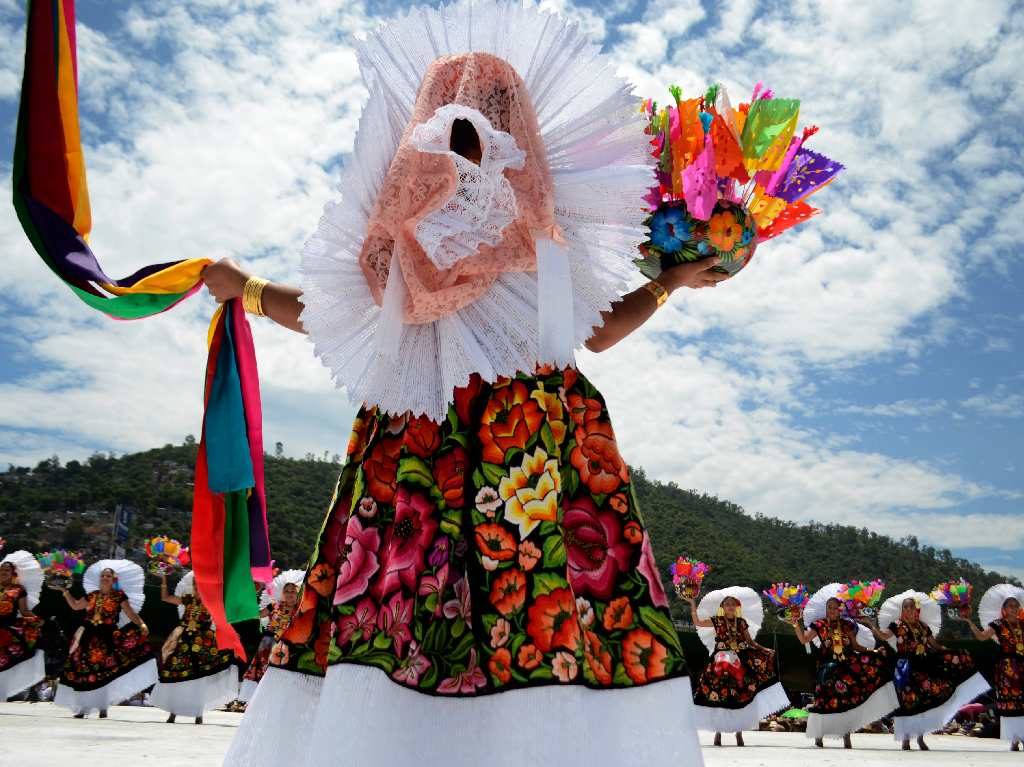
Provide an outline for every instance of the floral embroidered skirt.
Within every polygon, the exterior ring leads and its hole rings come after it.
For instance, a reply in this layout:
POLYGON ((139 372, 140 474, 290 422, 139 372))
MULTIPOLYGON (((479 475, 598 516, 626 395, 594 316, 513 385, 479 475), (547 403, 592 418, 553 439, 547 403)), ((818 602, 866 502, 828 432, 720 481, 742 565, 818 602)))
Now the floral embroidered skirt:
POLYGON ((86 623, 75 648, 68 656, 60 680, 61 684, 75 691, 86 691, 101 688, 154 658, 146 639, 136 625, 130 624, 120 628, 110 624, 97 625, 86 623))
POLYGON ((175 640, 174 633, 165 644, 164 655, 159 674, 160 681, 164 683, 173 683, 199 679, 219 673, 231 667, 233 663, 233 652, 218 650, 214 631, 210 626, 191 631, 181 626, 182 630, 175 640))
POLYGON ((583 376, 571 368, 487 384, 476 378, 457 392, 444 423, 409 417, 393 418, 367 407, 357 415, 344 466, 310 563, 296 615, 271 650, 269 668, 256 690, 224 764, 257 766, 345 759, 369 767, 415 761, 456 767, 492 762, 496 753, 515 754, 516 763, 613 764, 668 758, 681 765, 701 765, 686 662, 668 611, 668 601, 602 397, 583 376))
POLYGON ((892 681, 892 660, 884 651, 856 652, 850 651, 849 657, 839 661, 830 661, 819 664, 813 702, 808 710, 818 714, 842 713, 856 708, 864 703, 877 691, 892 681))
POLYGON ((747 648, 734 654, 738 662, 727 663, 715 661, 719 653, 714 653, 699 678, 694 690, 694 701, 696 705, 705 707, 742 708, 753 702, 758 693, 780 682, 774 667, 774 657, 772 653, 758 648, 747 648))
POLYGON ((336 662, 376 666, 397 683, 428 694, 467 696, 537 685, 580 684, 595 688, 631 687, 687 674, 687 669, 643 523, 632 492, 628 468, 619 453, 603 398, 581 374, 570 369, 487 384, 478 378, 457 392, 447 420, 439 425, 425 418, 391 418, 370 408, 358 414, 343 471, 307 577, 299 612, 270 655, 272 665, 319 675, 336 662))
POLYGON ((268 634, 264 634, 243 676, 243 680, 257 683, 261 680, 269 664, 271 650, 274 644, 274 639, 272 635, 268 634))
POLYGON ((900 658, 897 662, 896 675, 896 688, 900 706, 896 716, 912 716, 941 706, 954 696, 958 687, 975 674, 975 664, 968 651, 946 650, 900 658))
POLYGON ((35 649, 41 633, 42 620, 36 617, 21 617, 0 625, 0 674, 6 671, 18 664, 32 659, 35 653, 35 649))
POLYGON ((993 684, 996 700, 996 707, 999 714, 1004 717, 1024 717, 1024 656, 1018 655, 1005 654, 998 658, 995 666, 993 684))

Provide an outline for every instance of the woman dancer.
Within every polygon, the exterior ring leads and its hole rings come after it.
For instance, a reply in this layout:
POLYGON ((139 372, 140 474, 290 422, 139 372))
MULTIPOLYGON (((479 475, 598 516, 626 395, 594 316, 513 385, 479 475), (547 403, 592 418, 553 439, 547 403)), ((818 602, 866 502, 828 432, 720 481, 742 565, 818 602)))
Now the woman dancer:
POLYGON ((62 589, 65 598, 72 609, 86 612, 84 623, 74 635, 54 700, 55 704, 71 709, 76 718, 84 718, 90 711, 98 710, 100 718, 107 718, 107 709, 158 682, 157 662, 147 642, 148 628, 138 614, 144 601, 144 574, 141 567, 127 560, 100 560, 89 567, 83 577, 84 598, 73 597, 66 588, 62 589))
POLYGON ((203 713, 234 700, 238 692, 238 673, 233 661, 233 652, 218 650, 211 616, 194 588, 194 574, 190 571, 181 578, 173 595, 168 592, 166 573, 161 573, 161 600, 178 606, 181 621, 162 646, 162 663, 158 682, 154 688, 150 700, 151 705, 169 712, 168 723, 174 723, 177 715, 194 717, 197 725, 203 723, 203 713))
POLYGON ((259 646, 244 674, 242 683, 237 699, 243 703, 248 703, 267 670, 273 646, 287 628, 298 604, 298 597, 305 573, 301 570, 288 570, 277 575, 261 596, 261 600, 266 599, 266 604, 261 610, 261 623, 265 621, 263 632, 259 646))
POLYGON ((904 750, 911 750, 911 739, 916 738, 920 750, 929 750, 924 735, 943 728, 961 708, 989 689, 984 677, 976 671, 974 661, 968 652, 949 649, 934 639, 941 626, 941 610, 938 604, 926 594, 910 590, 887 599, 879 611, 879 619, 876 623, 864 622, 879 640, 888 642, 896 648, 897 658, 894 681, 900 706, 894 717, 894 734, 904 750))
POLYGON ((0 560, 0 703, 41 681, 45 678, 45 664, 43 651, 36 648, 41 632, 43 622, 31 610, 38 604, 40 590, 43 580, 43 573, 36 559, 28 551, 14 551, 0 560))
POLYGON ((994 689, 1000 725, 1000 738, 1009 742, 1011 751, 1019 751, 1024 743, 1024 619, 1021 613, 1024 603, 1024 588, 1010 584, 999 584, 986 591, 979 605, 979 616, 984 629, 980 628, 968 619, 970 629, 977 639, 983 641, 991 639, 999 643, 999 652, 994 671, 994 689))
POLYGON ((891 713, 899 704, 892 678, 891 663, 884 653, 870 649, 866 644, 874 644, 869 630, 859 637, 857 624, 842 614, 843 604, 835 595, 844 587, 837 583, 825 587, 812 596, 804 612, 805 630, 794 617, 792 624, 798 640, 805 644, 815 643, 816 684, 806 730, 807 736, 813 738, 817 747, 824 747, 823 737, 842 737, 844 748, 852 748, 851 733, 891 713))
POLYGON ((364 406, 357 416, 347 458, 305 581, 299 610, 271 653, 271 661, 226 760, 231 766, 346 760, 363 765, 493 763, 496 754, 523 764, 636 764, 668 759, 678 764, 701 764, 685 660, 604 402, 596 388, 572 365, 576 345, 605 350, 643 324, 674 289, 716 284, 715 260, 679 266, 626 296, 643 230, 644 213, 635 206, 652 184, 644 117, 610 63, 566 21, 518 3, 486 1, 416 9, 359 45, 370 97, 342 186, 347 198, 328 207, 320 229, 306 247, 302 290, 252 278, 228 261, 207 268, 206 283, 218 300, 236 299, 288 328, 309 331, 316 350, 364 406))
POLYGON ((742 730, 756 729, 761 719, 791 705, 775 671, 775 653, 754 640, 763 620, 763 605, 755 590, 745 587, 731 587, 710 592, 702 598, 699 608, 693 599, 689 600, 693 622, 710 653, 709 662, 700 676, 694 691, 696 728, 715 732, 714 746, 721 746, 721 732, 735 732, 737 746, 744 746, 742 730))

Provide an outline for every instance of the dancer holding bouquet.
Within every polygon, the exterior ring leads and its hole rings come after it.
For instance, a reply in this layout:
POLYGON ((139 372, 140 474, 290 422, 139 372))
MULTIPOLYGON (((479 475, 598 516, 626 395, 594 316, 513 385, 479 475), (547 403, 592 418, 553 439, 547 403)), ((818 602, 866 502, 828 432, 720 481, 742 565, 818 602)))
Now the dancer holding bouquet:
POLYGON ((31 611, 38 603, 44 575, 36 559, 27 551, 14 551, 0 559, 0 702, 42 681, 45 676, 44 652, 36 647, 40 636, 43 621, 31 611))

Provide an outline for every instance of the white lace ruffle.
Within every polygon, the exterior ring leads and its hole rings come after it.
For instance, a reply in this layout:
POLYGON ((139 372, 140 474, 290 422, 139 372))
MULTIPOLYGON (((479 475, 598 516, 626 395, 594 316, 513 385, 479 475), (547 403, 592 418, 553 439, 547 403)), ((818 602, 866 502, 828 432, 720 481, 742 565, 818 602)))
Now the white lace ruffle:
POLYGON ((422 152, 445 155, 454 162, 458 176, 458 188, 441 208, 425 216, 416 227, 416 240, 439 269, 448 269, 464 258, 475 254, 482 244, 494 246, 500 242, 504 230, 517 216, 516 194, 504 173, 505 168, 522 169, 525 157, 510 134, 494 129, 486 117, 476 110, 462 105, 450 104, 438 109, 430 120, 417 126, 412 132, 411 143, 422 152), (460 119, 467 120, 473 125, 481 144, 482 156, 479 166, 449 149, 453 122, 460 119))
POLYGON ((440 422, 445 416, 455 388, 465 385, 474 372, 489 381, 561 359, 543 360, 539 345, 537 275, 506 273, 474 304, 433 323, 402 326, 397 355, 379 355, 374 340, 382 312, 372 298, 358 259, 377 194, 411 114, 417 90, 430 63, 440 56, 472 51, 488 52, 509 62, 525 81, 536 111, 554 186, 556 222, 565 237, 572 292, 572 343, 579 348, 602 322, 601 315, 638 280, 633 260, 644 237, 641 199, 651 184, 651 170, 638 102, 627 83, 615 74, 615 64, 574 25, 558 16, 509 0, 465 0, 442 8, 415 7, 358 45, 358 57, 370 96, 359 123, 353 151, 341 175, 341 202, 328 202, 317 229, 304 247, 301 266, 304 309, 300 318, 320 358, 354 402, 371 402, 390 412, 424 414, 440 422))
MULTIPOLYGON (((117 576, 116 587, 125 593, 133 610, 137 613, 141 610, 145 600, 145 574, 142 568, 137 564, 128 560, 120 559, 102 559, 89 566, 83 575, 83 589, 87 595, 100 589, 100 578, 102 571, 108 568, 113 569, 117 576)), ((128 617, 121 611, 118 626, 123 627, 129 622, 128 617)))
POLYGON ((238 692, 238 671, 233 665, 217 673, 196 679, 174 682, 158 682, 154 687, 149 700, 150 705, 173 714, 192 717, 200 717, 206 711, 215 709, 235 699, 238 692))
POLYGON ((899 705, 894 685, 890 682, 877 690, 862 704, 848 711, 830 714, 809 713, 805 734, 809 738, 840 737, 858 730, 892 713, 899 705))
POLYGON ((692 718, 692 694, 688 677, 628 689, 594 690, 578 685, 547 685, 470 698, 450 698, 423 694, 398 685, 376 668, 341 663, 330 668, 323 680, 271 667, 257 689, 224 761, 225 767, 268 767, 285 764, 349 764, 364 767, 391 767, 395 765, 445 765, 449 767, 477 767, 490 764, 555 765, 562 767, 609 767, 662 764, 699 767, 703 762, 692 718))
POLYGON ((45 575, 37 560, 30 552, 23 550, 17 550, 6 555, 0 560, 0 564, 9 562, 15 567, 17 582, 26 590, 26 600, 30 610, 34 609, 39 603, 39 598, 45 575))
POLYGON ((748 730, 757 730, 761 720, 777 712, 790 707, 791 703, 781 683, 777 683, 759 692, 747 706, 737 709, 720 708, 697 705, 694 706, 694 722, 698 730, 726 733, 748 730))
POLYGON ((54 699, 54 704, 69 709, 75 714, 107 709, 112 705, 116 705, 158 682, 158 667, 155 659, 151 659, 116 678, 103 687, 85 691, 78 691, 59 683, 54 699))
MULTIPOLYGON (((889 626, 894 623, 899 623, 901 619, 903 601, 908 598, 916 599, 920 607, 920 620, 929 627, 933 635, 937 636, 941 628, 942 617, 940 605, 928 595, 922 592, 911 590, 907 590, 885 600, 879 610, 877 620, 879 627, 884 630, 888 630, 889 626)), ((887 641, 893 648, 897 648, 897 639, 895 635, 887 641)))
MULTIPOLYGON (((763 623, 763 603, 758 593, 749 587, 733 586, 708 592, 700 601, 697 608, 697 616, 702 619, 709 619, 716 614, 723 600, 730 596, 740 602, 741 616, 748 624, 748 629, 751 639, 755 639, 763 623)), ((713 627, 698 627, 697 632, 700 639, 710 653, 713 653, 716 645, 716 633, 713 627)))
POLYGON ((19 693, 43 680, 45 676, 45 661, 43 651, 37 650, 32 656, 13 665, 0 673, 0 702, 4 702, 10 697, 19 693))
POLYGON ((932 709, 910 716, 893 716, 894 736, 897 741, 912 739, 929 734, 944 727, 957 713, 961 707, 968 704, 991 688, 981 673, 976 673, 956 687, 952 696, 944 703, 932 709))
MULTIPOLYGON (((1014 598, 1024 606, 1024 588, 1010 583, 1005 583, 992 586, 984 593, 979 603, 978 611, 980 623, 983 629, 996 620, 1001 618, 1003 604, 1007 599, 1014 598)), ((999 642, 998 637, 992 637, 994 641, 999 642)))

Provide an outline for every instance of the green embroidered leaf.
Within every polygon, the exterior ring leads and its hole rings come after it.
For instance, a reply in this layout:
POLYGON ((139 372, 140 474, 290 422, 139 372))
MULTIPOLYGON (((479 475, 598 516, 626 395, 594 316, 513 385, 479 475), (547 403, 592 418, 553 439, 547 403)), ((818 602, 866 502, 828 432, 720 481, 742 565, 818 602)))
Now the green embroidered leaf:
POLYGON ((678 635, 670 619, 660 610, 647 606, 640 606, 639 612, 642 623, 671 648, 681 655, 682 649, 678 635))
POLYGON ((432 613, 436 610, 439 598, 438 594, 436 592, 428 594, 424 601, 424 608, 428 611, 432 613))
POLYGON ((480 467, 487 484, 497 486, 505 475, 504 467, 491 463, 483 462, 480 467))
POLYGON ((533 587, 532 596, 535 598, 542 595, 548 594, 559 588, 568 588, 568 582, 560 576, 554 573, 541 573, 533 573, 533 587))
POLYGON ((365 476, 361 467, 357 473, 353 484, 351 506, 349 510, 351 513, 362 498, 365 490, 365 476))
POLYGON ((482 617, 481 621, 485 631, 489 634, 490 632, 496 624, 498 617, 495 613, 485 613, 482 617))
POLYGON ((395 664, 395 657, 389 653, 372 653, 365 656, 362 660, 366 663, 382 669, 388 673, 393 671, 395 664))
POLYGON ((543 545, 543 556, 544 566, 549 568, 556 567, 560 567, 566 564, 567 559, 565 546, 563 538, 557 531, 545 539, 543 545))
MULTIPOLYGON (((571 468, 564 469, 561 476, 563 493, 566 498, 571 498, 575 497, 579 487, 579 476, 577 471, 572 468, 570 464, 565 464, 571 468)), ((570 452, 567 450, 565 454, 569 456, 570 452)))
POLYGON ((370 642, 360 642, 351 648, 348 653, 348 657, 355 658, 367 654, 371 647, 370 642))
POLYGON ((392 644, 392 639, 383 633, 379 633, 374 637, 372 645, 376 649, 388 649, 392 644))
POLYGON ((436 684, 438 677, 438 672, 436 664, 432 664, 431 666, 420 679, 419 686, 426 689, 432 688, 436 684))
POLYGON ((434 481, 429 467, 421 458, 414 456, 406 456, 399 461, 396 477, 396 482, 401 483, 409 483, 417 485, 424 488, 429 488, 434 485, 434 481))
POLYGON ((548 680, 554 678, 551 670, 546 667, 539 667, 529 674, 529 680, 548 680))
POLYGON ((613 679, 614 685, 631 686, 635 684, 630 678, 626 672, 623 663, 616 663, 613 679))
POLYGON ((328 654, 328 664, 332 663, 338 660, 342 655, 342 650, 337 646, 332 637, 330 648, 328 654))
POLYGON ((457 638, 463 634, 466 629, 466 621, 460 616, 455 621, 451 628, 451 633, 452 637, 457 638))
POLYGON ((483 474, 479 468, 475 468, 471 476, 474 486, 478 490, 487 484, 483 474))
POLYGON ((297 665, 298 670, 319 675, 323 674, 323 669, 316 663, 314 651, 310 650, 301 654, 298 660, 297 665))
POLYGON ((468 449, 468 440, 465 434, 458 432, 448 435, 445 441, 445 445, 449 447, 451 443, 456 443, 465 449, 468 449))
POLYGON ((440 524, 440 528, 442 532, 454 538, 458 538, 461 534, 461 519, 462 515, 461 511, 449 509, 444 511, 440 524))
POLYGON ((459 642, 445 653, 446 657, 451 661, 458 661, 468 657, 469 652, 475 642, 475 638, 471 632, 465 634, 459 642))
POLYGON ((503 459, 504 465, 508 467, 521 465, 524 452, 521 448, 515 447, 511 447, 506 452, 503 459))
POLYGON ((540 437, 549 456, 558 456, 558 447, 554 437, 549 423, 545 422, 541 428, 540 437))

